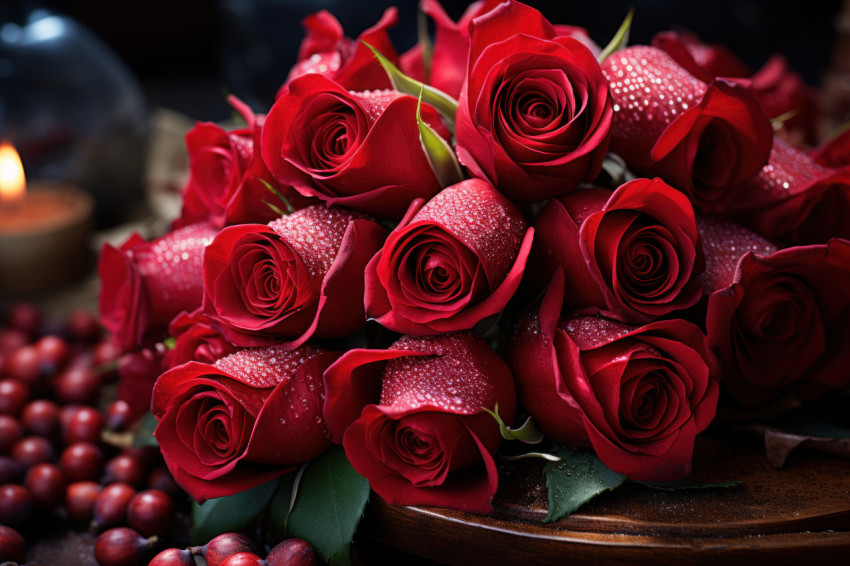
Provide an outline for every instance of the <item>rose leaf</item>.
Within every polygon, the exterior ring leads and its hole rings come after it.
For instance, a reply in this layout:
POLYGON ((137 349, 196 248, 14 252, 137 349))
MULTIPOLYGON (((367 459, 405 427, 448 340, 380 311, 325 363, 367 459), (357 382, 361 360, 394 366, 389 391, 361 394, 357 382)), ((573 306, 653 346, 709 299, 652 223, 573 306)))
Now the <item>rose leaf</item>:
POLYGON ((609 56, 613 53, 626 47, 628 44, 630 30, 634 13, 634 8, 630 8, 620 27, 618 29, 614 36, 602 51, 597 59, 600 64, 609 56))
POLYGON ((543 467, 549 495, 549 510, 543 522, 552 522, 573 513, 585 503, 605 491, 613 490, 625 482, 627 476, 612 471, 597 457, 592 453, 575 451, 559 446, 553 453, 561 458, 560 462, 549 462, 543 467))
POLYGON ((203 543, 220 534, 227 532, 244 530, 263 510, 272 498, 278 483, 275 479, 234 495, 207 500, 202 504, 192 503, 193 539, 198 543, 203 543))
POLYGON ((445 188, 463 180, 463 174, 454 152, 446 141, 434 131, 432 127, 421 119, 421 107, 424 91, 420 90, 416 111, 416 118, 420 136, 421 145, 431 167, 441 187, 445 188))
POLYGON ((735 487, 743 485, 743 481, 739 480, 735 480, 716 482, 696 482, 688 480, 679 480, 675 481, 640 481, 634 482, 654 489, 666 491, 675 491, 699 489, 722 488, 735 487))
POLYGON ((147 412, 139 421, 139 426, 135 434, 133 441, 133 446, 137 448, 141 448, 149 446, 158 447, 158 443, 156 439, 153 435, 153 432, 157 426, 158 423, 152 412, 147 412))
POLYGON ((350 565, 350 543, 361 518, 370 493, 369 483, 350 464, 341 446, 335 446, 309 463, 301 479, 295 502, 288 520, 287 536, 304 539, 311 543, 321 558, 331 566, 350 565))
POLYGON ((373 53, 386 72, 394 88, 401 93, 417 96, 422 91, 422 100, 436 109, 446 121, 447 127, 454 133, 454 129, 458 102, 447 94, 412 78, 406 75, 374 47, 363 41, 363 42, 373 53))
POLYGON ((281 477, 278 488, 269 507, 270 513, 270 521, 272 526, 281 533, 286 533, 288 530, 288 520, 296 501, 301 479, 308 464, 304 464, 297 470, 281 477))

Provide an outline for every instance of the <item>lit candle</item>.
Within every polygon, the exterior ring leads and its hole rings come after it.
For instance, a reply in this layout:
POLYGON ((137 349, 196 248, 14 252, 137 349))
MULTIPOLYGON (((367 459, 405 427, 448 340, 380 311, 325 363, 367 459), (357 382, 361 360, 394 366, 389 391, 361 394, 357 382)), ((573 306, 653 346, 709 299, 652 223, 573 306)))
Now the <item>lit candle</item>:
POLYGON ((21 295, 37 293, 58 287, 79 277, 88 267, 87 241, 91 226, 93 202, 88 194, 72 186, 59 184, 32 183, 28 188, 19 155, 9 143, 3 142, 0 146, 0 292, 21 295))

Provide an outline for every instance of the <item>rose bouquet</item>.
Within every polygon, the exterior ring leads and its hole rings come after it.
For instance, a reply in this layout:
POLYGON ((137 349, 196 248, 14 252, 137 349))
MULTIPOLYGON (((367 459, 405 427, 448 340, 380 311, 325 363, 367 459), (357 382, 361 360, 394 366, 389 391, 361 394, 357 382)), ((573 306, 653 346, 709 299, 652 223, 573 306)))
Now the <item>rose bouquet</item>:
POLYGON ((247 125, 232 132, 200 123, 186 137, 191 169, 181 215, 170 232, 150 243, 136 237, 101 252, 101 319, 130 357, 147 351, 148 372, 124 371, 121 386, 141 412, 149 403, 156 422, 154 436, 176 481, 201 505, 221 504, 250 492, 254 514, 270 503, 273 522, 305 538, 323 539, 306 517, 341 490, 343 499, 332 501, 348 537, 316 543, 326 560, 346 548, 370 490, 392 504, 440 506, 488 514, 499 482, 502 441, 550 443, 525 455, 555 460, 566 451, 620 479, 655 482, 686 479, 691 470, 695 438, 715 420, 719 404, 761 409, 788 395, 803 401, 850 383, 850 240, 850 176, 847 143, 839 139, 812 152, 796 145, 811 131, 811 93, 774 66, 753 75, 731 53, 684 33, 660 33, 651 46, 625 46, 629 19, 603 50, 581 28, 551 24, 536 10, 513 0, 476 2, 454 23, 435 0, 422 0, 421 10, 434 21, 436 33, 399 57, 386 32, 397 20, 395 9, 353 41, 327 11, 310 16, 298 60, 264 116, 232 99, 247 125), (799 113, 777 133, 770 120, 791 110, 799 113))

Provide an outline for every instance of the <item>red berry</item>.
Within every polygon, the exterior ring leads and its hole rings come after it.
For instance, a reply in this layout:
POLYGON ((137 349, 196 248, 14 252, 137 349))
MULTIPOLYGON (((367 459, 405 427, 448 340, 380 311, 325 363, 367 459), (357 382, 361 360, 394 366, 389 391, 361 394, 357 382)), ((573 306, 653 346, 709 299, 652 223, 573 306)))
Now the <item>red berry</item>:
POLYGON ((60 469, 56 465, 49 463, 39 463, 29 469, 25 477, 24 484, 31 494, 37 507, 43 510, 51 510, 58 506, 65 500, 66 480, 60 469))
POLYGON ((156 555, 151 561, 148 566, 194 566, 195 562, 193 561, 191 553, 187 549, 169 548, 156 555))
POLYGON ((59 427, 59 408, 57 404, 51 401, 44 399, 36 399, 24 406, 21 413, 21 421, 25 429, 32 434, 47 437, 52 437, 59 427))
POLYGON ((292 538, 283 541, 274 547, 269 553, 266 558, 266 562, 267 566, 317 566, 318 562, 318 558, 316 552, 310 544, 300 539, 292 538))
POLYGON ((108 428, 120 431, 128 429, 132 423, 133 412, 131 406, 125 401, 119 399, 110 405, 107 413, 106 424, 108 428))
POLYGON ((94 520, 99 527, 113 527, 126 522, 128 505, 132 499, 136 494, 136 490, 131 486, 125 483, 114 483, 107 486, 101 491, 96 500, 93 512, 94 520))
POLYGON ((23 437, 25 432, 23 426, 15 417, 8 415, 0 414, 0 454, 8 454, 15 443, 23 437))
POLYGON ((32 387, 39 385, 42 378, 42 365, 39 353, 34 345, 25 345, 9 353, 5 363, 4 373, 5 377, 12 378, 22 381, 32 387))
POLYGON ((7 526, 0 525, 0 561, 6 561, 20 563, 26 562, 26 546, 25 541, 21 535, 15 530, 7 526))
POLYGON ((0 456, 0 485, 7 483, 18 483, 23 476, 27 468, 24 464, 10 457, 4 456, 0 456))
POLYGON ((12 448, 11 453, 12 458, 19 461, 29 468, 39 463, 46 462, 52 462, 55 458, 55 453, 52 444, 45 438, 38 436, 26 436, 18 441, 12 448))
POLYGON ((127 518, 129 525, 145 535, 164 534, 169 532, 175 520, 176 509, 173 499, 164 492, 157 490, 146 490, 135 495, 130 502, 127 511, 127 518))
POLYGON ((5 484, 0 487, 0 523, 15 527, 19 527, 25 525, 32 517, 34 510, 34 503, 33 498, 29 491, 23 486, 15 484, 5 484))
POLYGON ((0 382, 0 414, 5 414, 17 416, 30 397, 30 390, 26 383, 15 379, 2 379, 0 382))
POLYGON ((101 449, 94 444, 86 442, 77 442, 65 448, 60 457, 60 466, 63 472, 70 481, 75 481, 94 480, 100 478, 103 465, 103 455, 101 449))
POLYGON ((145 538, 135 531, 125 527, 118 527, 106 531, 99 536, 95 544, 95 558, 100 566, 137 566, 143 564, 145 556, 156 541, 156 538, 145 538))
POLYGON ((45 374, 51 374, 56 372, 66 364, 71 355, 71 349, 67 341, 60 337, 55 335, 46 335, 35 342, 34 347, 38 353, 38 357, 45 374))
POLYGON ((92 368, 84 367, 74 367, 68 369, 57 376, 54 386, 56 395, 60 401, 66 404, 78 403, 81 404, 90 404, 94 402, 99 394, 100 390, 100 379, 92 368))
POLYGON ((257 555, 250 552, 240 552, 230 556, 222 562, 222 566, 265 566, 266 562, 257 555))
POLYGON ((88 309, 82 308, 77 308, 67 317, 67 327, 69 335, 76 341, 85 342, 93 342, 99 338, 101 333, 101 328, 96 318, 88 309))
POLYGON ((63 421, 62 426, 62 439, 68 444, 79 442, 99 443, 101 437, 101 433, 104 423, 103 417, 97 409, 87 406, 75 406, 65 414, 60 413, 60 421, 63 421))
POLYGON ((139 459, 131 454, 123 453, 113 458, 107 463, 102 483, 119 482, 123 482, 140 488, 144 483, 147 474, 139 459))
POLYGON ((0 354, 7 354, 18 348, 27 344, 30 342, 30 335, 22 330, 14 328, 0 329, 0 354))
POLYGON ((251 540, 245 534, 231 532, 219 535, 208 542, 204 550, 204 556, 208 566, 221 566, 225 559, 235 554, 242 552, 254 552, 255 548, 251 540))
POLYGON ((171 474, 165 466, 157 466, 150 474, 148 478, 148 487, 152 489, 163 491, 173 496, 177 495, 181 492, 181 488, 176 482, 171 474))
POLYGON ((10 327, 19 329, 32 335, 37 334, 42 324, 42 316, 40 310, 32 303, 22 301, 13 305, 7 313, 7 321, 10 327))
POLYGON ((66 494, 65 508, 70 519, 75 522, 84 524, 88 524, 93 519, 93 511, 96 500, 102 490, 102 486, 96 482, 88 481, 82 481, 69 484, 66 494))

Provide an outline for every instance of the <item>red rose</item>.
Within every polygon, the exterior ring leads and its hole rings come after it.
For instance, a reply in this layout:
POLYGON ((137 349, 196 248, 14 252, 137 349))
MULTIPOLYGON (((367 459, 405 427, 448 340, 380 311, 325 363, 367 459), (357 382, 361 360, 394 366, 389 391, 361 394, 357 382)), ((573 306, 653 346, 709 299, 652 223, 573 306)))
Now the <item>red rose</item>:
POLYGON ((112 332, 119 345, 125 350, 131 350, 154 342, 165 337, 165 330, 173 317, 185 310, 193 310, 200 306, 203 294, 202 267, 204 249, 216 232, 209 224, 202 223, 188 226, 171 232, 151 242, 146 242, 139 236, 134 234, 119 249, 106 243, 101 250, 98 266, 101 288, 99 299, 100 323, 112 332))
POLYGON ((124 354, 119 358, 117 371, 118 375, 117 394, 118 399, 126 401, 131 409, 131 421, 135 421, 149 411, 151 407, 152 390, 157 379, 165 369, 163 362, 163 350, 156 348, 148 348, 124 354))
POLYGON ((272 345, 287 339, 287 347, 295 348, 313 336, 322 338, 343 336, 354 332, 366 323, 363 305, 363 272, 369 260, 378 250, 387 230, 358 213, 317 205, 300 210, 265 225, 249 224, 228 227, 220 232, 209 246, 204 259, 204 313, 217 323, 230 342, 240 346, 272 345))
POLYGON ((739 83, 718 79, 708 85, 688 73, 664 52, 653 47, 635 46, 616 52, 603 62, 602 69, 611 86, 615 112, 611 149, 624 158, 636 173, 646 176, 657 176, 689 196, 696 207, 706 210, 722 211, 743 191, 744 183, 756 174, 767 162, 773 137, 773 129, 749 89, 739 83))
MULTIPOLYGON (((207 220, 216 227, 247 222, 263 222, 271 220, 277 216, 263 201, 275 203, 276 199, 260 179, 273 184, 274 179, 268 172, 258 152, 263 118, 254 115, 248 107, 234 97, 230 97, 230 102, 241 114, 247 123, 247 128, 229 132, 212 123, 198 123, 186 136, 186 144, 189 156, 190 178, 184 190, 181 216, 174 224, 175 228, 207 220)), ((305 205, 307 200, 290 188, 278 188, 288 199, 293 206, 299 207, 305 205)))
POLYGON ((446 188, 426 204, 420 201, 414 203, 400 224, 389 236, 383 247, 371 260, 366 270, 365 302, 367 315, 393 331, 418 335, 470 329, 484 319, 501 312, 520 284, 534 231, 528 229, 521 215, 512 203, 484 180, 470 179, 446 188))
POLYGON ((652 46, 664 51, 679 65, 692 75, 703 82, 708 83, 719 77, 748 77, 751 73, 750 68, 732 51, 726 46, 719 44, 704 44, 699 37, 688 31, 664 31, 655 35, 652 40, 652 46))
POLYGON ((727 222, 701 223, 704 238, 712 272, 725 273, 725 278, 716 275, 705 282, 711 282, 706 325, 710 343, 724 366, 723 385, 740 405, 759 406, 787 391, 804 398, 820 394, 828 387, 846 387, 850 382, 847 370, 850 365, 850 241, 838 239, 830 240, 827 244, 793 247, 770 253, 774 248, 753 234, 737 229, 739 236, 733 236, 733 229, 727 222))
POLYGON ((511 1, 474 20, 470 26, 471 43, 467 79, 459 101, 456 129, 458 158, 477 176, 485 178, 513 200, 534 201, 565 194, 581 182, 593 179, 599 172, 608 147, 613 114, 608 85, 593 54, 577 39, 561 36, 539 12, 527 6, 511 1))
POLYGON ((516 408, 514 383, 509 368, 483 341, 468 334, 443 334, 431 337, 403 337, 386 350, 349 350, 325 372, 326 393, 325 414, 334 442, 342 442, 349 460, 356 470, 367 479, 375 492, 390 503, 404 505, 433 505, 476 513, 488 513, 498 484, 498 476, 493 457, 502 439, 496 421, 482 409, 494 409, 497 403, 499 414, 505 422, 512 422, 516 408))
POLYGON ((168 330, 169 335, 175 339, 174 347, 165 353, 165 367, 171 368, 189 361, 196 361, 210 364, 223 357, 235 352, 238 348, 232 345, 225 337, 217 325, 199 308, 190 313, 182 312, 173 319, 169 325, 168 330))
MULTIPOLYGON (((415 198, 428 198, 440 190, 440 186, 422 147, 415 117, 417 98, 390 91, 353 93, 323 76, 313 74, 300 77, 292 82, 288 92, 276 100, 267 117, 262 140, 263 159, 274 177, 283 185, 291 185, 303 195, 320 198, 330 205, 341 205, 382 217, 399 218, 415 198)), ((422 105, 422 118, 448 140, 449 134, 433 107, 422 105)))
POLYGON ((280 476, 321 454, 330 444, 325 423, 321 417, 324 392, 322 373, 338 355, 312 346, 303 346, 290 352, 278 347, 242 350, 219 360, 212 365, 190 362, 167 371, 157 380, 153 393, 152 410, 158 421, 154 434, 169 469, 177 482, 197 501, 235 494, 280 476))
POLYGON ((277 94, 278 98, 286 93, 290 82, 300 76, 313 73, 321 74, 350 90, 368 90, 392 87, 390 81, 386 73, 371 51, 364 43, 368 43, 391 61, 398 59, 387 30, 397 24, 397 8, 391 7, 386 9, 378 23, 364 31, 355 41, 345 37, 341 24, 332 14, 325 10, 319 11, 305 18, 302 23, 306 31, 306 35, 299 48, 298 62, 291 70, 286 82, 277 94))
POLYGON ((543 432, 557 442, 572 446, 591 447, 608 467, 635 480, 665 481, 685 478, 691 470, 695 437, 714 419, 719 390, 717 364, 704 334, 694 324, 681 320, 657 321, 642 327, 633 327, 598 317, 577 317, 558 321, 563 293, 563 279, 558 272, 538 313, 521 321, 509 347, 508 360, 516 376, 520 402, 533 416, 543 432))
POLYGON ((735 203, 729 207, 728 212, 766 238, 791 244, 825 243, 831 237, 850 238, 850 225, 847 221, 850 216, 850 169, 844 168, 836 170, 819 165, 807 154, 793 148, 780 138, 776 138, 768 165, 746 185, 746 189, 735 203))
POLYGON ((567 308, 595 306, 605 309, 621 320, 632 322, 648 322, 671 312, 693 306, 702 296, 701 274, 704 268, 703 252, 693 208, 686 196, 657 178, 633 180, 621 186, 613 193, 599 189, 580 190, 550 202, 537 219, 535 249, 530 263, 536 267, 540 287, 548 283, 557 266, 561 265, 567 278, 564 301, 567 308))

